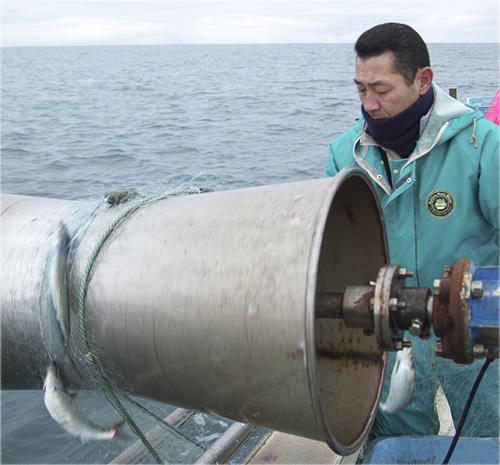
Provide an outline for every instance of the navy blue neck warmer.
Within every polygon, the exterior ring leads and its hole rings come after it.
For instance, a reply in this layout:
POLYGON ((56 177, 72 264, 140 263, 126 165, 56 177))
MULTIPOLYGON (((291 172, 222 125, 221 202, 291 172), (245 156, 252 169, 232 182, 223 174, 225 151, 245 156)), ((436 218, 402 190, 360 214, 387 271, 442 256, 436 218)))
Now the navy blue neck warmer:
POLYGON ((432 85, 426 94, 422 95, 415 103, 405 110, 398 114, 392 117, 383 119, 372 119, 362 105, 361 108, 362 113, 367 123, 366 133, 372 137, 377 143, 383 147, 393 150, 402 158, 406 158, 411 154, 415 147, 419 136, 421 118, 426 115, 433 103, 434 97, 432 85))

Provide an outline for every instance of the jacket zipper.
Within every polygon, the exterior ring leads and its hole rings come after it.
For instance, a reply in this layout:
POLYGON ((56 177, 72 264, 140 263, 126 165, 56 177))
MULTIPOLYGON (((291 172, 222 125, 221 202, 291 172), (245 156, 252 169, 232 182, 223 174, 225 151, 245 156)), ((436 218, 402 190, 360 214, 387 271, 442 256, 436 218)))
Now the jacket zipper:
MULTIPOLYGON (((393 191, 383 180, 381 175, 376 175, 371 171, 375 171, 368 163, 361 159, 359 157, 356 153, 355 148, 361 137, 361 135, 355 142, 353 146, 353 156, 357 164, 372 178, 374 182, 382 188, 387 195, 390 195, 393 191)), ((447 121, 442 127, 438 133, 435 140, 429 148, 417 154, 406 163, 403 167, 401 171, 405 169, 407 166, 428 153, 436 146, 449 124, 447 121)))
POLYGON ((361 137, 361 135, 355 142, 353 146, 353 156, 357 164, 372 178, 374 182, 382 188, 387 195, 390 195, 392 191, 389 187, 383 180, 382 175, 376 175, 371 171, 374 171, 372 167, 365 161, 359 158, 359 157, 356 153, 355 148, 361 137))
POLYGON ((441 138, 444 132, 448 126, 450 122, 446 122, 440 130, 437 135, 436 138, 433 143, 428 149, 424 151, 414 155, 414 157, 409 160, 408 161, 403 167, 402 170, 404 170, 407 166, 428 153, 435 147, 441 138))

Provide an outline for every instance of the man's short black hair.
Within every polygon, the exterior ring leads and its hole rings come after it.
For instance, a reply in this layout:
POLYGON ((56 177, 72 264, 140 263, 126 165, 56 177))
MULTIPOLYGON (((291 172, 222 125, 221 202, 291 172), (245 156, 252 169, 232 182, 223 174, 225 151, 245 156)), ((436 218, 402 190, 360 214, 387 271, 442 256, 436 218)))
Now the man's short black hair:
POLYGON ((403 75, 408 85, 413 83, 418 70, 431 64, 428 51, 426 44, 418 33, 408 25, 392 22, 378 25, 364 32, 358 39, 355 45, 355 50, 359 59, 365 59, 375 57, 387 52, 391 52, 395 55, 394 66, 395 70, 403 75))

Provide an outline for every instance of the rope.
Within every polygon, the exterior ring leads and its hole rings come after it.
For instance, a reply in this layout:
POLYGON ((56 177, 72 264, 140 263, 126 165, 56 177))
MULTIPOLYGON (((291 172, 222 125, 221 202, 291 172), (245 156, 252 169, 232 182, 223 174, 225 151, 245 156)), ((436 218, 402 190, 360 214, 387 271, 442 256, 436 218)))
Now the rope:
POLYGON ((145 413, 155 419, 159 424, 164 425, 167 429, 176 434, 180 436, 195 446, 205 451, 207 451, 205 447, 194 441, 192 439, 177 428, 167 422, 139 403, 129 396, 125 396, 129 402, 131 402, 145 413))
POLYGON ((466 419, 477 390, 482 379, 489 365, 492 363, 493 359, 489 359, 487 358, 480 371, 476 379, 472 389, 470 393, 463 412, 456 430, 455 435, 452 441, 447 454, 442 464, 448 464, 451 457, 453 453, 460 436, 466 419))
POLYGON ((134 434, 138 437, 155 460, 157 464, 164 464, 157 453, 128 413, 116 395, 111 385, 99 368, 99 363, 97 357, 91 352, 86 330, 85 321, 85 308, 86 294, 91 271, 98 255, 103 246, 117 226, 126 218, 131 214, 146 204, 158 200, 181 195, 199 193, 200 189, 188 189, 176 191, 171 193, 146 198, 136 203, 124 211, 112 222, 94 248, 90 256, 81 281, 79 296, 78 320, 81 343, 82 343, 84 356, 97 378, 100 385, 115 408, 130 427, 134 434))

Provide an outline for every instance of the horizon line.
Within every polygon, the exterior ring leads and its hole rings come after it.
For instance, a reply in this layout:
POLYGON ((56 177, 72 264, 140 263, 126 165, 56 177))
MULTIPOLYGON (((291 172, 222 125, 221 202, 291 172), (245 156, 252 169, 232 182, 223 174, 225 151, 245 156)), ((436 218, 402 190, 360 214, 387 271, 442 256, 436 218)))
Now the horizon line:
MULTIPOLYGON (((105 44, 81 44, 33 45, 0 45, 0 49, 7 48, 37 48, 60 47, 109 47, 132 46, 217 46, 228 46, 249 45, 253 46, 282 45, 354 45, 355 42, 338 41, 340 42, 268 42, 264 43, 256 42, 236 42, 204 43, 181 43, 177 42, 169 43, 149 43, 141 44, 127 43, 105 44)), ((462 41, 458 42, 450 41, 429 41, 426 45, 435 44, 495 44, 500 45, 498 41, 462 41)))

